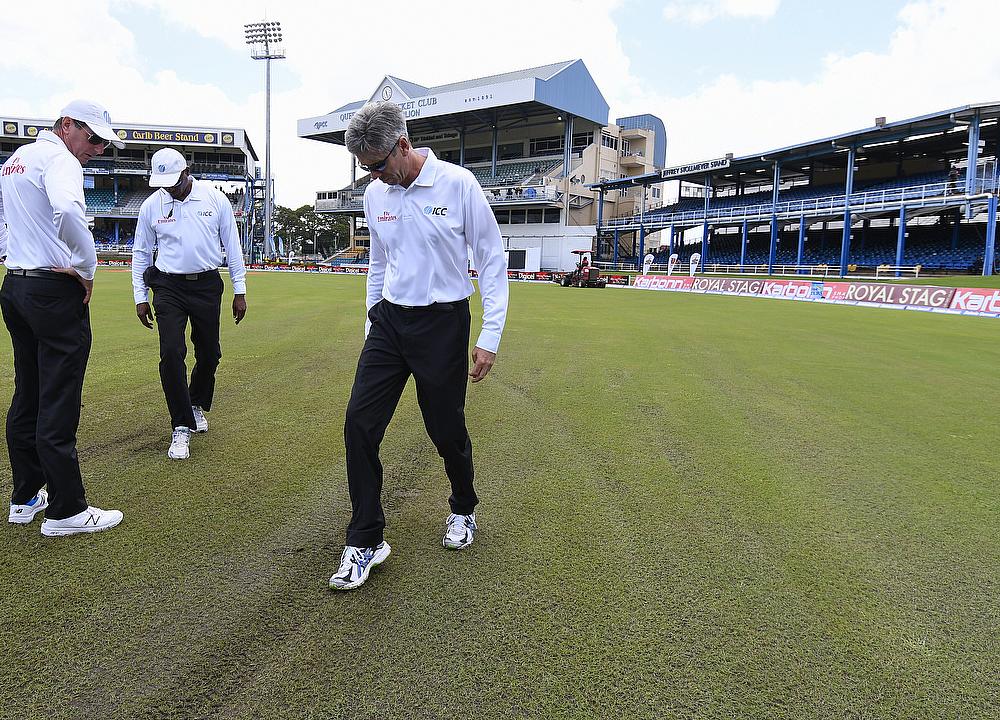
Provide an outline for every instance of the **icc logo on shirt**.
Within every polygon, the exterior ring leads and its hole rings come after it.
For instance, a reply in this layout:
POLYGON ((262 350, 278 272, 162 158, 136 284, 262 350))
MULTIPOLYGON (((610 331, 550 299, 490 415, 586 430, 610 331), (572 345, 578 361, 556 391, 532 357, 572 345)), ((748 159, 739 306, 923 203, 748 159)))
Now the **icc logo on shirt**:
POLYGON ((424 214, 430 215, 443 216, 447 216, 448 207, 439 207, 425 206, 423 210, 424 214))

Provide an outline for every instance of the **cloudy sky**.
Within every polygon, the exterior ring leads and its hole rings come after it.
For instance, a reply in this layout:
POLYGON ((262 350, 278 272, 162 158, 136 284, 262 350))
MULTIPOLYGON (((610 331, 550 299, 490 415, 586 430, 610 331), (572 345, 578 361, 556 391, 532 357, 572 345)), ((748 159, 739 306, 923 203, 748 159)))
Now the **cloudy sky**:
POLYGON ((272 65, 272 151, 278 203, 294 206, 312 202, 316 190, 340 188, 349 179, 349 159, 344 149, 296 138, 296 121, 369 96, 386 73, 430 86, 582 57, 611 106, 611 117, 649 112, 663 118, 668 132, 667 164, 763 150, 872 125, 875 116, 887 116, 890 121, 969 103, 1000 101, 999 2, 987 0, 513 0, 500 3, 474 3, 467 0, 342 2, 169 0, 57 0, 44 4, 8 3, 0 23, 0 116, 51 117, 73 97, 88 97, 106 104, 115 122, 244 127, 262 157, 264 144, 263 63, 250 60, 242 24, 266 19, 281 20, 288 58, 272 65))

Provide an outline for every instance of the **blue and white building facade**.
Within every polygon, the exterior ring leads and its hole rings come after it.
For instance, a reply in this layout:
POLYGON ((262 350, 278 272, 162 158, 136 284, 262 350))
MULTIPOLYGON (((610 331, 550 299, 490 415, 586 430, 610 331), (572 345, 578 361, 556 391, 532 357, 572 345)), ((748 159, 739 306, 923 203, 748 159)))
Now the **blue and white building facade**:
MULTIPOLYGON (((298 121, 299 137, 342 145, 350 119, 365 103, 378 100, 398 102, 406 116, 411 141, 415 147, 430 147, 440 159, 464 166, 475 175, 494 210, 509 250, 532 250, 523 256, 537 257, 538 269, 567 270, 578 260, 571 251, 596 248, 598 216, 627 215, 662 202, 662 188, 656 184, 604 197, 605 208, 598 208, 598 193, 588 186, 595 182, 649 174, 664 166, 667 135, 662 121, 649 114, 622 119, 614 125, 608 122, 609 107, 582 60, 574 60, 429 88, 394 76, 384 76, 367 99, 353 101, 322 115, 298 121)), ((366 246, 361 199, 370 177, 360 176, 352 157, 349 185, 338 190, 317 192, 316 211, 350 215, 355 246, 366 246)))

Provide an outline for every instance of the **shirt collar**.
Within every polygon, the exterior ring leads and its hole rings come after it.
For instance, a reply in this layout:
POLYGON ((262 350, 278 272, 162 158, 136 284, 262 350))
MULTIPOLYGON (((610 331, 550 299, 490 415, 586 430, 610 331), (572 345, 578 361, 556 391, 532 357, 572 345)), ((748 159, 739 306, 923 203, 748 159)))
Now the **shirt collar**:
MULTIPOLYGON (((432 150, 429 148, 413 148, 415 152, 425 157, 425 161, 418 175, 411 184, 411 187, 415 185, 428 187, 432 186, 436 177, 439 162, 432 150)), ((406 189, 399 185, 390 185, 386 184, 386 192, 393 190, 403 191, 406 189)))
POLYGON ((59 145, 68 150, 64 142, 60 137, 50 130, 46 129, 40 131, 37 137, 37 141, 45 141, 59 145))
POLYGON ((432 186, 437 174, 437 165, 438 161, 433 151, 429 148, 420 148, 414 150, 420 154, 427 158, 413 184, 423 186, 432 186))

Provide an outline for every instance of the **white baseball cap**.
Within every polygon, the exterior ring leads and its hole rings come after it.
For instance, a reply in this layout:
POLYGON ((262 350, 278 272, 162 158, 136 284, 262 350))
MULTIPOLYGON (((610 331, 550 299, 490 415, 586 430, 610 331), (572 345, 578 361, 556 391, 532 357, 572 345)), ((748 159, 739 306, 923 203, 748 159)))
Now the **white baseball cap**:
POLYGON ((180 152, 172 148, 162 148, 153 154, 151 161, 151 173, 148 186, 159 188, 168 188, 176 185, 182 172, 187 168, 186 160, 180 152))
POLYGON ((99 104, 91 101, 79 99, 71 102, 61 111, 60 117, 68 117, 86 124, 94 134, 112 143, 116 148, 121 149, 125 148, 125 143, 111 127, 111 117, 107 110, 99 104))

